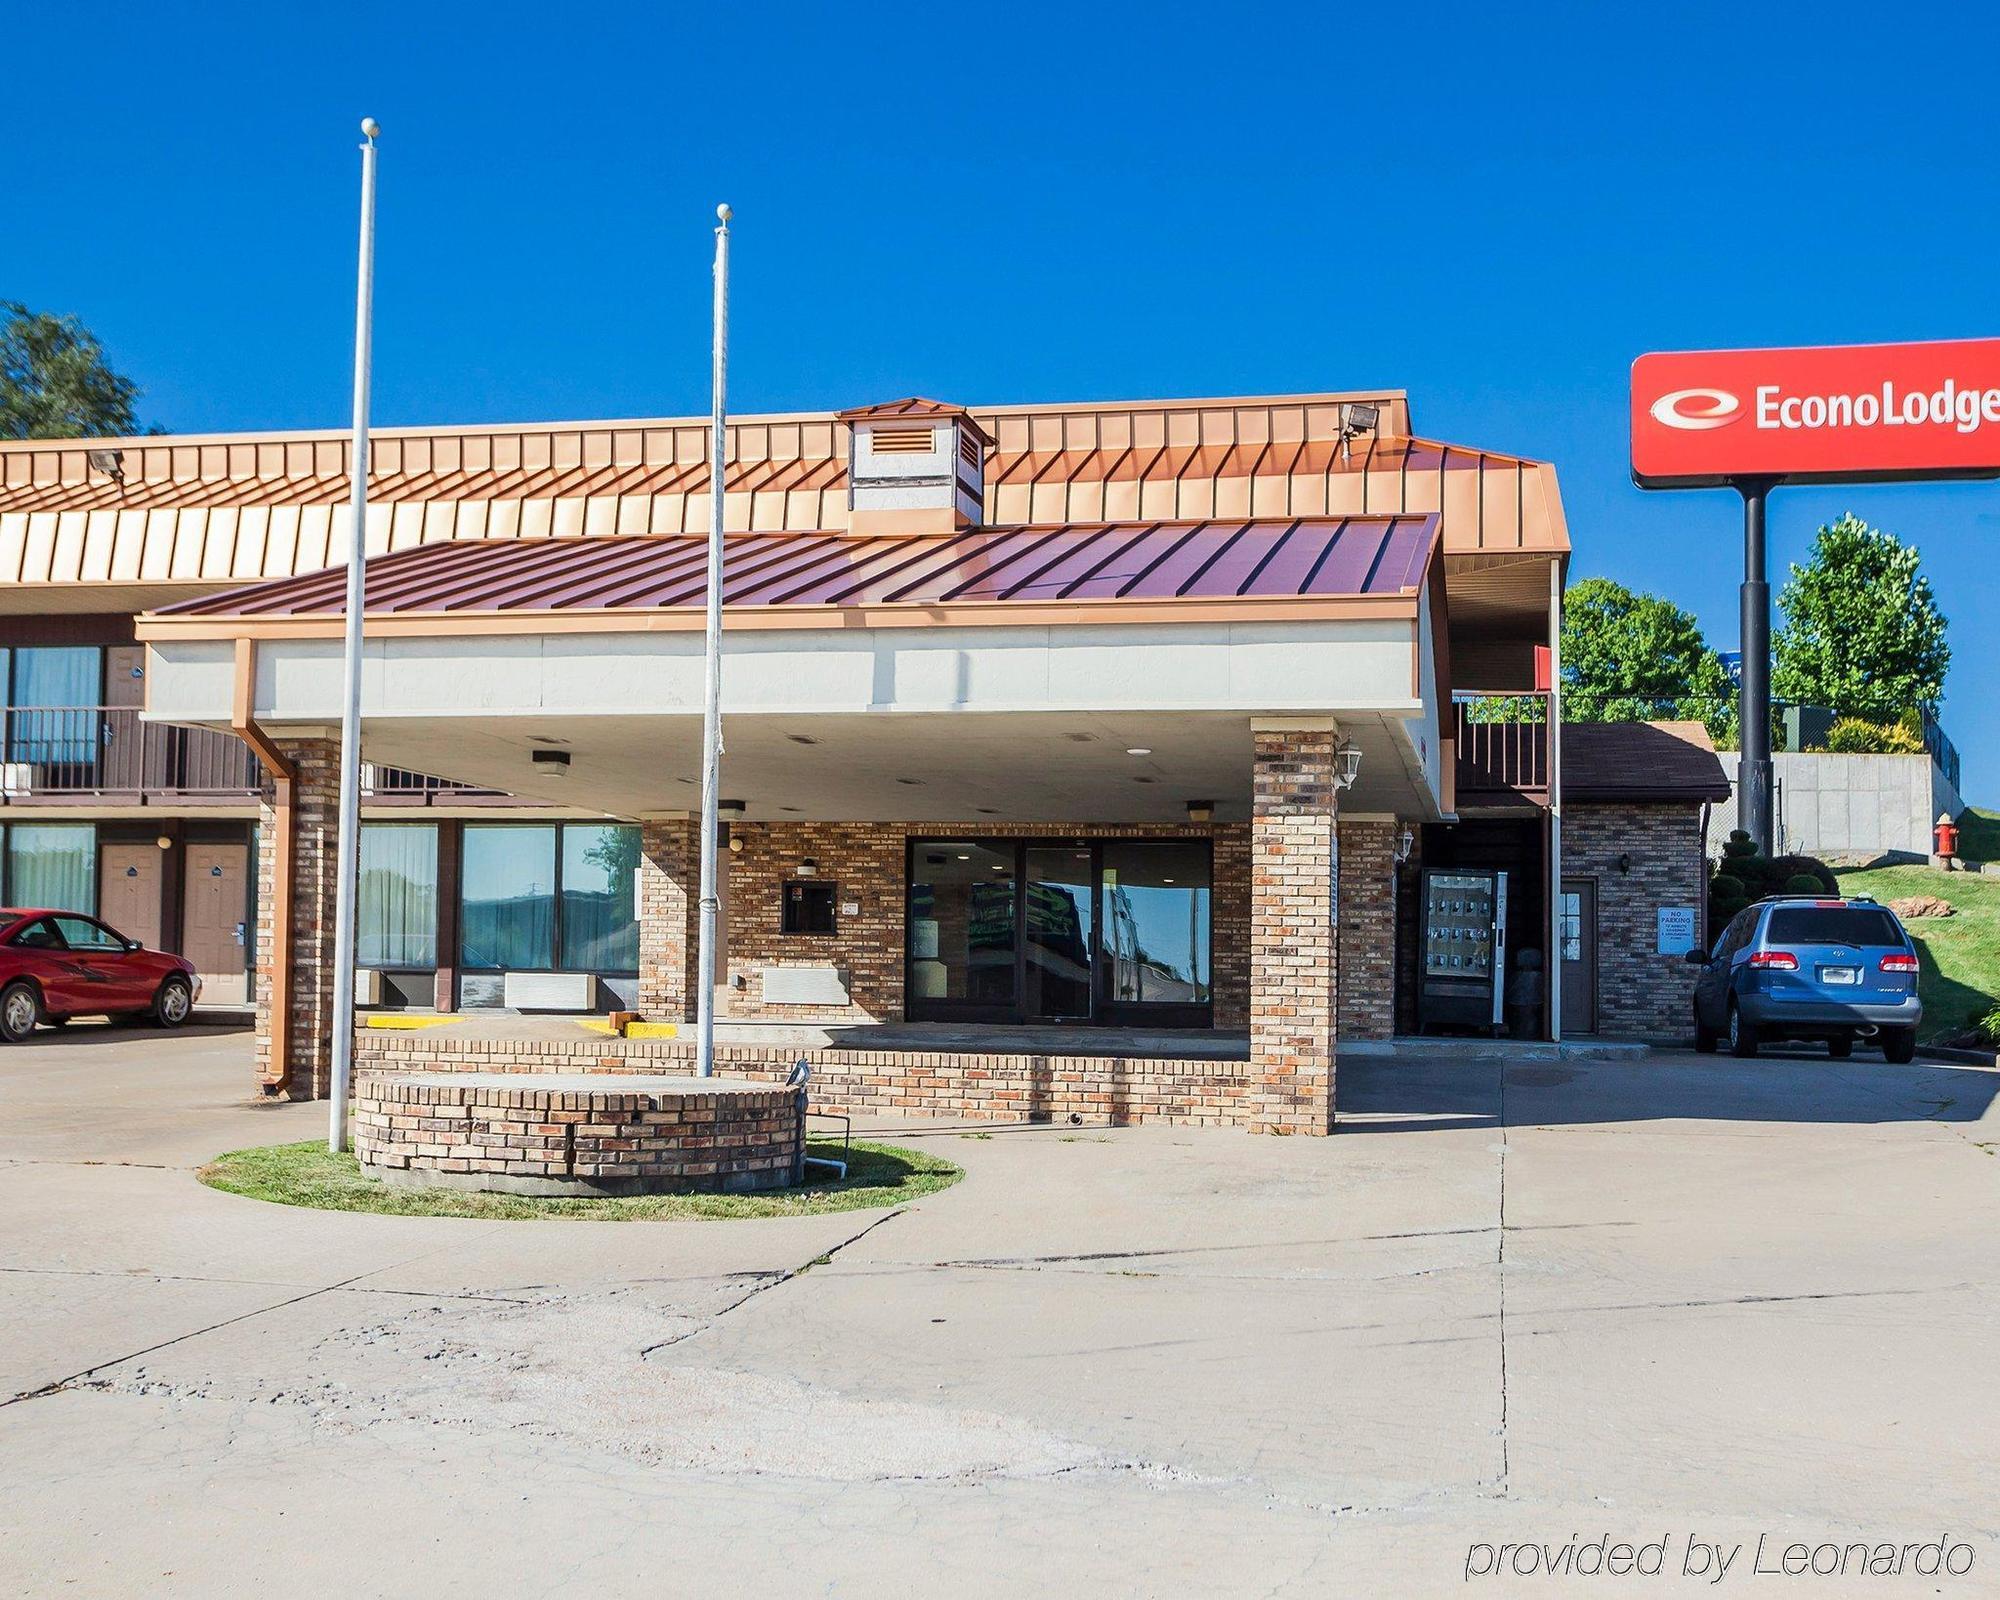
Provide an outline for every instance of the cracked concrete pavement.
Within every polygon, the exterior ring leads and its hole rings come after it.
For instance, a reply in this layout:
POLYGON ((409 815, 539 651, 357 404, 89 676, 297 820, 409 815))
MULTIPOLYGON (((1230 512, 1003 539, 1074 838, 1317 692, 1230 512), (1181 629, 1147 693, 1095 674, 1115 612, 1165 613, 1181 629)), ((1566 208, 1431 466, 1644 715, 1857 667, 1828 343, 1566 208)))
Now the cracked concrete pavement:
POLYGON ((883 1123, 858 1131, 937 1147, 968 1168, 964 1184, 895 1211, 756 1222, 511 1223, 315 1214, 210 1192, 192 1170, 222 1149, 315 1136, 324 1107, 251 1105, 248 1035, 77 1029, 0 1057, 0 1593, 261 1595, 274 1585, 366 1595, 857 1594, 916 1584, 967 1594, 1422 1594, 1461 1590, 1468 1543, 1596 1537, 1967 1538, 1980 1564, 1940 1593, 2000 1592, 2000 1388, 1990 1376, 2000 1311, 2000 1078, 1979 1069, 1799 1055, 1748 1063, 1684 1056, 1551 1066, 1370 1061, 1343 1074, 1344 1132, 1326 1141, 1208 1131, 883 1123))

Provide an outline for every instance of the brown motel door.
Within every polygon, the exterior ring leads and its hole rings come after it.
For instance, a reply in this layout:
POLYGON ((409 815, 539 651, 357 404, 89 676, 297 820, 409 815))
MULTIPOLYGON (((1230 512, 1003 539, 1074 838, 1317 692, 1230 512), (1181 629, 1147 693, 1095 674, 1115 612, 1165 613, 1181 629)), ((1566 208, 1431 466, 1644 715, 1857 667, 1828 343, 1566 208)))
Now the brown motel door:
POLYGON ((1594 883, 1588 880, 1564 880, 1561 893, 1558 938, 1561 961, 1561 1021, 1563 1034, 1591 1034, 1597 1031, 1596 1010, 1597 938, 1594 883))
POLYGON ((185 930, 182 953, 193 963, 203 983, 202 998, 208 1002, 241 1003, 246 999, 247 846, 237 843, 191 843, 186 847, 185 930))
POLYGON ((115 930, 155 951, 161 947, 161 914, 162 852, 152 842, 140 843, 107 843, 100 847, 100 874, 99 915, 115 930))

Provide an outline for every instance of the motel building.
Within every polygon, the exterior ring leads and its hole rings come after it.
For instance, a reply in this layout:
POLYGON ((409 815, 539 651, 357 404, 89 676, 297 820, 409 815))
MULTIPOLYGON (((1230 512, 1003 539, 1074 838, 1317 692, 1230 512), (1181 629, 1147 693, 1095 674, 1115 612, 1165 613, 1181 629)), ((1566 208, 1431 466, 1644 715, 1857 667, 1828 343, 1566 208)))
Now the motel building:
MULTIPOLYGON (((979 1116, 1191 1121, 1310 1133, 1332 1127, 1339 1052, 1421 1032, 1660 1039, 1685 1035, 1704 890, 1703 813, 1729 790, 1698 727, 1559 725, 1550 691, 1569 538, 1551 465, 1415 436, 1403 392, 1375 393, 965 409, 924 399, 731 422, 725 500, 722 829, 708 842, 698 827, 708 475, 706 419, 381 431, 371 441, 358 962, 366 1023, 409 1012, 462 1018, 437 1028, 362 1027, 356 1068, 686 1072, 692 1028, 615 1039, 576 1020, 617 1010, 669 1025, 693 1020, 700 853, 713 848, 721 885, 717 1070, 773 1078, 809 1059, 815 1106, 979 1116)), ((348 439, 313 433, 0 445, 0 644, 7 704, 0 802, 0 901, 79 909, 196 962, 206 1002, 255 1004, 263 1092, 314 1097, 328 1092, 348 439)))

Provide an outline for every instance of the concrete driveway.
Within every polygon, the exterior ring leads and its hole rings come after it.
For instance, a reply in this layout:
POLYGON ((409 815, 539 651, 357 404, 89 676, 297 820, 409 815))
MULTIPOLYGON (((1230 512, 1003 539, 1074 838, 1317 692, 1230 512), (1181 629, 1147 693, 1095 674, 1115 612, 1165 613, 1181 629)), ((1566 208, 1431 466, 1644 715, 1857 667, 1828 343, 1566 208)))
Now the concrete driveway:
POLYGON ((754 1223, 522 1224, 347 1216, 268 1206, 204 1189, 191 1169, 220 1150, 319 1134, 324 1107, 250 1105, 249 1037, 75 1030, 0 1055, 0 1392, 0 1586, 5 1593, 255 1595, 1431 1594, 1473 1591, 1541 1594, 1572 1580, 1476 1576, 1500 1543, 1665 1542, 1663 1587, 1708 1587, 1706 1546, 1738 1547, 1723 1593, 1792 1543, 1964 1541, 1970 1574, 1886 1584, 1896 1592, 2000 1593, 2000 1169, 1996 1074, 1971 1068, 1668 1056, 1624 1063, 1372 1062, 1344 1073, 1345 1132, 1314 1142, 1191 1130, 878 1125, 963 1163, 965 1183, 900 1211, 754 1223))

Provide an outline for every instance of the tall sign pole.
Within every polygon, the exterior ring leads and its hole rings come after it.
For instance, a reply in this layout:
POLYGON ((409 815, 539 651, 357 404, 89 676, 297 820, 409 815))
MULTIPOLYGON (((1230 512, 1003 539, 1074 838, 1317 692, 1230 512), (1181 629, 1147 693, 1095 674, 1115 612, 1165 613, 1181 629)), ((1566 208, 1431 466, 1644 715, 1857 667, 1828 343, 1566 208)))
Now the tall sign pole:
POLYGON ((328 1144, 331 1153, 345 1150, 354 1040, 354 971, 358 854, 360 767, 360 689, 365 598, 366 505, 369 458, 368 422, 371 367, 376 148, 379 126, 373 118, 362 119, 361 207, 356 310, 350 489, 351 523, 346 578, 335 915, 333 1025, 328 1144))
POLYGON ((1633 362, 1630 393, 1631 473, 1641 489, 1733 488, 1744 506, 1744 571, 1740 597, 1741 635, 1739 825, 1767 857, 1777 848, 1771 744, 1771 607, 1767 572, 1766 515, 1769 492, 1780 484, 1901 482, 2000 478, 2000 339, 1983 338, 1897 344, 1648 353, 1633 362))
POLYGON ((713 307, 710 524, 707 554, 702 786, 699 840, 699 942, 697 966, 697 1071, 702 1078, 713 1075, 715 958, 719 916, 716 849, 719 828, 720 692, 723 569, 729 230, 732 211, 727 204, 718 206, 713 273, 713 307))
POLYGON ((1771 752, 1771 608, 1767 569, 1766 520, 1769 480, 1739 480, 1735 485, 1742 497, 1744 512, 1744 574, 1740 591, 1740 629, 1741 659, 1739 697, 1740 766, 1737 798, 1738 826, 1767 858, 1775 853, 1774 780, 1771 752))

